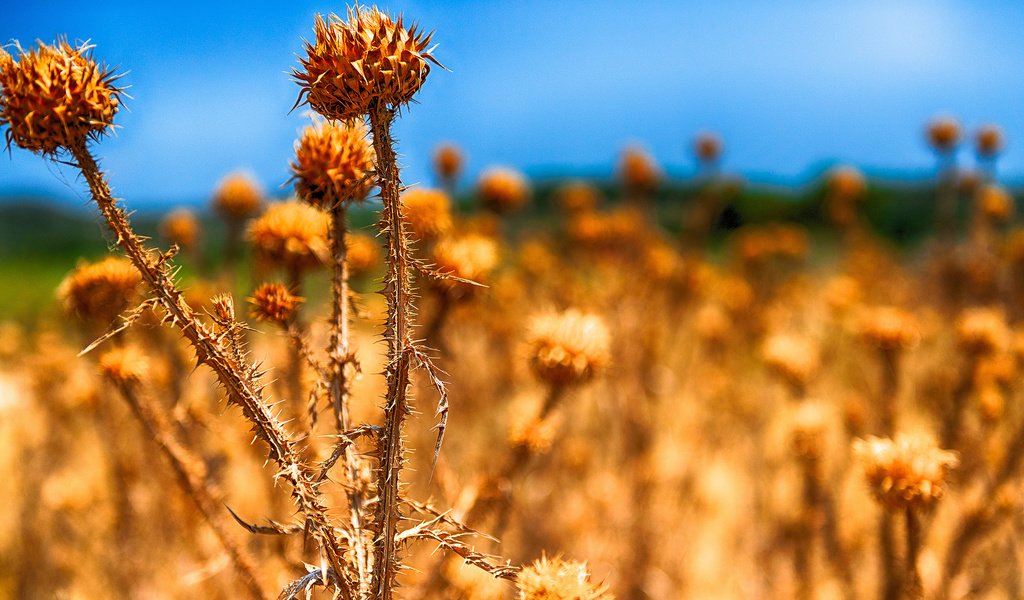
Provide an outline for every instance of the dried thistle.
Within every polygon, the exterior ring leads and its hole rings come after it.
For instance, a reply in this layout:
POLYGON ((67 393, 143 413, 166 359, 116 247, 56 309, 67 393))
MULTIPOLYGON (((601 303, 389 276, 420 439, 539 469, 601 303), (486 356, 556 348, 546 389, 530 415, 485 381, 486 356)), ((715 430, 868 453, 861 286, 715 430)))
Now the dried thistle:
POLYGON ((113 127, 113 119, 121 104, 123 90, 113 84, 120 77, 111 69, 95 61, 91 55, 92 46, 83 43, 75 47, 62 39, 51 45, 39 43, 38 47, 25 50, 20 48, 17 62, 4 50, 0 65, 0 126, 6 126, 6 139, 9 147, 12 143, 31 152, 52 155, 74 143, 97 139, 113 127))
POLYGON ((659 185, 663 176, 660 168, 652 156, 638 147, 632 146, 625 149, 621 155, 618 167, 618 176, 628 194, 635 196, 645 196, 653 192, 659 185))
POLYGON ((198 242, 200 233, 200 224, 194 213, 187 209, 179 209, 169 213, 160 221, 160 235, 171 243, 176 245, 185 250, 190 250, 195 248, 198 242))
POLYGON ((559 557, 551 559, 543 557, 521 570, 516 580, 520 600, 612 600, 613 596, 605 586, 591 582, 585 563, 564 560, 559 557))
POLYGON ((910 313, 897 307, 887 306, 881 306, 868 309, 862 314, 858 327, 860 336, 868 342, 885 351, 898 351, 916 344, 921 335, 916 318, 910 313))
POLYGON ((100 356, 98 363, 101 372, 112 381, 117 384, 136 383, 143 381, 149 373, 149 361, 145 354, 136 347, 132 346, 121 346, 108 351, 100 356))
POLYGON ((559 207, 565 214, 572 215, 590 212, 596 208, 601 200, 601 194, 595 186, 583 180, 573 180, 559 187, 554 194, 559 207))
POLYGON ((1015 208, 1014 199, 1006 189, 1000 186, 989 184, 981 187, 977 192, 975 200, 975 209, 980 216, 992 223, 1002 223, 1008 221, 1013 215, 1015 208))
POLYGON ((523 207, 530 198, 531 192, 529 183, 525 176, 520 172, 510 168, 498 167, 493 167, 486 170, 480 175, 477 185, 477 194, 484 207, 498 214, 507 214, 518 210, 523 207))
POLYGON ((695 156, 702 165, 709 166, 716 164, 720 159, 723 149, 723 143, 721 137, 712 132, 701 132, 695 138, 693 146, 695 156))
POLYGON ((440 66, 429 49, 432 34, 423 34, 414 26, 406 28, 401 15, 396 19, 378 9, 357 6, 349 9, 346 21, 335 15, 317 15, 314 24, 315 41, 305 44, 306 57, 300 57, 301 67, 292 74, 301 87, 298 103, 307 103, 316 111, 331 120, 344 120, 364 117, 370 113, 372 105, 379 103, 397 108, 409 102, 422 85, 430 71, 430 62, 440 66))
POLYGON ((351 233, 346 236, 347 251, 346 260, 352 276, 357 277, 362 277, 376 270, 382 262, 382 258, 380 246, 371 236, 357 233, 351 233))
POLYGON ((402 214, 409 226, 411 235, 419 241, 428 242, 448 233, 453 227, 451 212, 451 201, 448 195, 442 190, 426 188, 412 188, 401 195, 402 207, 402 214))
POLYGON ((986 159, 990 159, 996 156, 1003 150, 1004 144, 1004 136, 1001 128, 994 124, 987 124, 982 126, 976 131, 975 142, 976 153, 981 157, 986 159))
POLYGON ((283 324, 290 322, 300 305, 304 302, 304 298, 292 294, 282 283, 264 283, 257 287, 249 301, 252 305, 251 316, 257 320, 283 324))
POLYGON ((973 355, 987 355, 1008 347, 1010 340, 1010 333, 1004 312, 1000 309, 983 307, 965 309, 955 322, 955 329, 957 342, 964 351, 973 355))
POLYGON ((787 334, 776 334, 767 338, 761 347, 761 358, 770 369, 796 389, 803 390, 816 374, 820 365, 820 361, 818 347, 809 338, 787 334))
POLYGON ((435 150, 433 157, 433 165, 440 181, 444 182, 451 188, 461 173, 464 165, 465 159, 463 154, 459 147, 451 143, 440 144, 435 150))
POLYGON ((297 195, 303 200, 319 208, 327 210, 339 203, 362 201, 368 195, 371 185, 370 176, 373 166, 373 149, 367 138, 368 130, 361 121, 336 122, 322 121, 305 128, 296 146, 295 157, 291 165, 297 195))
POLYGON ((930 437, 923 435, 897 434, 896 439, 871 437, 855 440, 853 444, 853 452, 862 465, 871 492, 882 506, 894 512, 909 508, 928 509, 943 496, 949 471, 957 465, 959 461, 955 452, 939 449, 930 437))
POLYGON ((929 122, 926 128, 926 136, 929 143, 935 151, 941 154, 947 154, 954 150, 959 143, 961 138, 961 128, 959 123, 954 119, 950 117, 938 117, 929 122))
POLYGON ((251 223, 248 232, 248 237, 258 259, 290 269, 301 271, 325 263, 329 254, 327 235, 330 222, 328 215, 318 208, 294 200, 271 205, 263 215, 251 223))
POLYGON ((94 263, 82 263, 64 279, 58 288, 57 294, 67 311, 86 321, 104 324, 111 322, 115 317, 123 312, 139 297, 142 278, 138 271, 128 259, 117 257, 108 257, 94 263))
POLYGON ((230 221, 243 221, 253 216, 259 211, 263 201, 264 193, 260 186, 250 174, 239 171, 227 175, 219 182, 212 198, 211 203, 215 211, 224 218, 230 221))
MULTIPOLYGON (((492 271, 497 267, 499 260, 499 245, 491 238, 476 234, 468 234, 463 236, 442 239, 432 248, 431 257, 437 271, 442 274, 482 284, 486 284, 492 271)), ((474 287, 448 277, 442 277, 436 281, 436 285, 443 290, 466 289, 474 287)))
POLYGON ((572 309, 559 313, 547 313, 534 316, 530 323, 527 341, 530 351, 530 363, 535 374, 542 380, 554 386, 585 382, 606 367, 610 359, 610 333, 601 316, 572 309))

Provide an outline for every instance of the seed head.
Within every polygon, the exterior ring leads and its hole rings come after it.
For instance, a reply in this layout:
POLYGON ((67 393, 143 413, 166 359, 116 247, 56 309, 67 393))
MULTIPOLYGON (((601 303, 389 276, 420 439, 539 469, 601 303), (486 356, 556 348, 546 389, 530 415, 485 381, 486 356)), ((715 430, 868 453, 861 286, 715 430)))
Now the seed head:
POLYGON ((446 143, 437 147, 433 155, 435 172, 442 181, 454 182, 458 177, 462 171, 465 160, 462 152, 456 144, 446 143))
POLYGON ((412 188, 401 195, 402 213, 411 230, 413 237, 421 241, 430 241, 449 232, 453 225, 451 213, 451 202, 447 194, 442 190, 426 188, 412 188))
POLYGON ((58 40, 52 46, 39 43, 38 47, 27 50, 18 49, 20 53, 17 61, 4 50, 0 56, 0 127, 6 126, 7 145, 13 144, 30 151, 50 155, 63 148, 97 138, 113 127, 113 119, 120 106, 123 90, 113 85, 119 76, 105 66, 97 63, 91 56, 91 46, 84 44, 73 47, 65 40, 58 40))
POLYGON ((316 15, 314 26, 315 40, 305 44, 306 58, 300 58, 301 68, 294 71, 293 76, 301 88, 298 103, 308 103, 311 108, 328 119, 340 121, 365 116, 374 103, 397 107, 408 103, 419 89, 429 73, 431 61, 440 67, 428 48, 432 35, 418 31, 416 25, 406 29, 401 16, 396 19, 376 8, 357 7, 349 9, 347 22, 335 15, 316 15))
POLYGON ((248 237, 258 258, 268 263, 301 270, 311 268, 323 263, 328 255, 328 247, 327 234, 329 226, 329 216, 320 209, 294 200, 272 204, 265 213, 249 226, 248 237))
POLYGON ((654 191, 658 186, 662 178, 661 170, 652 156, 638 147, 628 147, 622 153, 618 168, 619 177, 624 187, 628 193, 645 195, 654 191))
POLYGON ((303 200, 325 210, 341 202, 361 202, 368 195, 371 185, 369 174, 373 171, 374 152, 367 138, 368 130, 363 121, 352 121, 344 122, 319 122, 305 128, 296 146, 296 155, 291 165, 297 195, 303 200))
POLYGON ((881 306, 866 310, 862 316, 859 325, 859 333, 864 340, 884 350, 895 351, 903 349, 913 345, 920 339, 920 331, 916 320, 912 314, 900 308, 889 306, 881 306))
POLYGON ((962 312, 956 322, 956 335, 957 341, 961 348, 968 353, 980 355, 988 355, 1005 348, 1009 345, 1010 333, 1004 312, 998 308, 976 307, 966 309, 962 312))
POLYGON ((601 193, 594 185, 582 180, 573 180, 558 188, 555 194, 558 205, 564 213, 571 215, 593 211, 601 201, 601 193))
POLYGON ((214 315, 219 322, 224 323, 229 323, 234 320, 235 316, 234 303, 231 294, 227 293, 219 293, 210 298, 210 303, 214 310, 214 315))
POLYGON ((959 124, 955 119, 948 117, 939 117, 932 120, 928 125, 926 130, 927 138, 931 146, 938 152, 942 154, 949 153, 954 150, 960 141, 961 135, 961 129, 959 124))
POLYGON ((607 590, 605 586, 592 583, 585 563, 564 560, 558 557, 551 559, 543 557, 521 570, 516 580, 516 585, 519 593, 518 600, 612 600, 613 596, 607 590))
POLYGON ((283 324, 291 320, 299 306, 304 302, 304 298, 292 294, 282 283, 262 283, 254 292, 252 297, 247 300, 252 304, 251 316, 259 321, 283 324))
POLYGON ((149 360, 139 349, 133 346, 125 346, 112 349, 103 354, 99 359, 99 367, 102 373, 115 383, 120 384, 142 381, 149 374, 149 360))
POLYGON ((819 354, 817 346, 807 338, 786 334, 775 334, 766 339, 761 348, 761 355, 766 365, 780 376, 792 383, 799 385, 806 385, 818 371, 819 365, 819 354))
MULTIPOLYGON (((432 249, 431 258, 437 271, 482 284, 487 283, 492 272, 497 267, 499 260, 499 251, 497 243, 491 238, 478 234, 468 234, 458 237, 441 239, 432 249)), ((454 280, 442 279, 437 281, 438 286, 445 290, 458 289, 463 292, 469 286, 454 280)))
POLYGON ((57 291, 58 296, 67 311, 86 321, 107 324, 139 298, 142 277, 128 259, 117 257, 108 257, 95 263, 82 263, 63 280, 57 291))
POLYGON ((482 172, 478 182, 478 196, 484 207, 498 214, 505 214, 513 212, 521 208, 529 199, 531 195, 531 191, 529 183, 523 174, 510 168, 494 167, 482 172))
POLYGON ((199 239, 200 227, 199 221, 193 212, 187 209, 178 209, 167 214, 160 223, 160 233, 167 241, 184 249, 190 249, 195 247, 199 239))
POLYGON ((1015 207, 1013 198, 1005 188, 997 185, 984 185, 978 192, 976 198, 976 209, 982 216, 991 221, 999 223, 1008 221, 1012 217, 1015 207))
POLYGON ((955 452, 939 449, 929 437, 921 435, 898 434, 895 439, 872 437, 853 441, 853 452, 862 465, 868 485, 876 499, 886 509, 895 512, 908 508, 927 509, 943 496, 948 472, 957 465, 959 461, 955 452))
POLYGON ((346 258, 350 271, 354 277, 361 277, 371 272, 381 264, 382 256, 381 248, 374 238, 365 234, 357 233, 349 233, 346 237, 346 258))
POLYGON ((707 165, 713 164, 717 162, 722 154, 723 146, 722 139, 716 134, 712 132, 701 132, 696 137, 694 141, 694 153, 700 163, 707 165))
POLYGON ((563 385, 583 382, 591 378, 608 364, 610 357, 610 333, 604 321, 600 316, 569 308, 566 312, 539 314, 531 320, 527 339, 530 350, 530 361, 535 374, 542 380, 554 385, 563 385))
POLYGON ((991 124, 987 124, 980 127, 977 131, 975 141, 977 154, 984 158, 992 158, 996 156, 1003 150, 1004 142, 1004 136, 1002 131, 997 125, 991 124))
POLYGON ((239 171, 228 175, 220 181, 212 199, 212 204, 215 211, 227 220, 241 221, 253 216, 262 206, 263 192, 258 183, 247 173, 239 171))

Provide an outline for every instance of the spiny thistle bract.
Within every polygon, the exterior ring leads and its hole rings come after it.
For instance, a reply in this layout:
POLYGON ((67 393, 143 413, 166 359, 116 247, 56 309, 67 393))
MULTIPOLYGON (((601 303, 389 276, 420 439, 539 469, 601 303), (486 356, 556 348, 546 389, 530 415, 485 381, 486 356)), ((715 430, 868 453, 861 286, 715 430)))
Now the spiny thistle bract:
POLYGON ((539 379, 553 385, 563 385, 583 382, 591 378, 607 366, 610 359, 611 337, 607 326, 600 316, 575 309, 570 309, 560 313, 553 312, 536 315, 529 324, 527 340, 530 352, 530 365, 539 379))
POLYGON ((309 269, 325 262, 329 252, 328 247, 327 235, 329 224, 329 216, 320 209, 297 201, 292 200, 271 205, 263 215, 251 223, 248 232, 248 237, 258 259, 267 263, 297 270, 309 269))
POLYGON ((529 200, 531 193, 529 182, 521 172, 510 168, 498 167, 493 167, 486 170, 480 175, 477 186, 477 193, 482 206, 498 214, 506 214, 520 209, 529 200))
POLYGON ((93 263, 83 262, 63 280, 58 288, 57 294, 67 311, 88 322, 108 323, 130 306, 139 297, 142 277, 129 260, 118 257, 108 257, 93 263))
POLYGON ((240 171, 228 174, 219 182, 212 199, 212 206, 217 213, 227 219, 240 221, 255 215, 259 210, 263 201, 263 192, 260 186, 251 175, 240 171))
POLYGON ((59 40, 51 46, 40 43, 37 47, 26 50, 18 48, 20 54, 17 61, 4 50, 0 62, 0 126, 6 126, 6 138, 8 146, 12 143, 27 150, 47 155, 100 136, 113 128, 113 119, 121 104, 122 90, 113 84, 119 75, 92 59, 91 46, 83 44, 73 47, 65 40, 59 40))
POLYGON ((169 242, 178 246, 183 249, 190 249, 195 247, 199 240, 200 224, 195 214, 187 209, 179 209, 168 213, 160 222, 160 235, 169 242))
POLYGON ((410 227, 412 236, 416 239, 422 241, 430 241, 449 232, 453 226, 451 211, 451 201, 447 193, 441 190, 428 188, 413 188, 408 190, 401 195, 402 209, 402 215, 410 227))
POLYGON ((394 107, 408 103, 419 89, 430 71, 430 62, 440 65, 431 54, 430 41, 433 34, 423 34, 414 26, 406 28, 400 16, 396 19, 376 8, 356 7, 349 9, 347 22, 336 15, 317 15, 314 24, 315 41, 305 44, 306 57, 300 57, 301 69, 294 70, 293 75, 302 88, 297 104, 306 103, 323 116, 335 120, 359 118, 367 114, 372 104, 378 102, 394 107))
POLYGON ((564 560, 558 557, 551 559, 544 556, 521 571, 516 581, 520 600, 613 600, 613 595, 608 592, 605 586, 591 582, 585 563, 564 560))
POLYGON ((251 316, 257 320, 282 324, 289 322, 292 318, 300 305, 304 302, 304 298, 293 294, 281 283, 264 283, 257 287, 249 301, 252 305, 251 316))
POLYGON ((872 437, 855 440, 853 444, 853 452, 862 465, 867 482, 872 493, 881 505, 891 511, 899 511, 907 508, 924 509, 930 508, 944 494, 947 475, 959 462, 955 452, 939 449, 931 439, 924 435, 897 434, 895 439, 872 437))
POLYGON ((335 122, 323 121, 306 127, 296 145, 295 158, 290 165, 299 199, 325 210, 339 203, 362 201, 367 196, 372 185, 370 178, 373 168, 374 153, 367 137, 369 131, 362 121, 335 122))

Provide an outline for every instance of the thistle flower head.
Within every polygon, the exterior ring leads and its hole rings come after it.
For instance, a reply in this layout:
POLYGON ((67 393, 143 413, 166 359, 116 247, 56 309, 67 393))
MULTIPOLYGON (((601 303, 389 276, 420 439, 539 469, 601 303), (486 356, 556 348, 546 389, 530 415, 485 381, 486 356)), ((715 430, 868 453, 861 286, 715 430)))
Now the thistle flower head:
POLYGON ((82 263, 63 280, 57 291, 58 296, 67 311, 87 321, 99 323, 109 323, 139 297, 142 280, 141 275, 128 259, 117 257, 108 257, 94 263, 82 263))
POLYGON ((65 40, 58 40, 52 45, 40 44, 26 51, 19 48, 20 54, 17 61, 4 50, 0 56, 0 127, 6 126, 7 145, 14 144, 29 151, 51 155, 62 149, 99 137, 113 128, 113 119, 120 106, 123 93, 114 83, 119 76, 103 65, 97 63, 91 56, 91 46, 84 44, 73 47, 65 40))
POLYGON ((820 403, 812 401, 802 402, 793 415, 790 439, 791 448, 797 457, 808 459, 820 458, 824 452, 827 429, 827 417, 825 409, 820 403))
POLYGON ((426 188, 411 188, 401 195, 401 199, 403 216, 410 227, 412 235, 417 239, 423 241, 432 240, 449 232, 453 225, 451 213, 451 202, 447 194, 442 190, 426 188))
MULTIPOLYGON (((437 271, 482 284, 487 283, 490 275, 499 263, 499 249, 497 243, 491 238, 478 234, 467 234, 462 236, 441 239, 432 249, 431 258, 437 271)), ((442 279, 437 282, 438 286, 445 290, 458 289, 462 290, 466 285, 452 279, 442 279)))
POLYGON ((434 168, 439 178, 444 181, 452 181, 456 180, 462 171, 465 160, 464 156, 459 147, 451 143, 445 143, 440 145, 434 150, 433 161, 434 168))
POLYGON ((226 175, 219 183, 212 199, 212 204, 215 211, 227 220, 242 221, 256 214, 262 205, 263 197, 263 192, 259 184, 247 173, 240 171, 226 175))
POLYGON ((1004 144, 1004 136, 1001 128, 994 124, 987 124, 980 127, 977 132, 975 137, 976 151, 978 155, 984 158, 992 158, 998 155, 1002 151, 1004 144))
POLYGON ((296 193, 300 199, 320 208, 326 209, 344 202, 361 202, 369 193, 371 185, 369 174, 373 171, 374 152, 367 138, 368 130, 363 122, 354 120, 346 122, 323 121, 306 127, 296 145, 295 158, 291 164, 296 193))
POLYGON ((921 435, 898 434, 895 439, 872 437, 855 440, 853 444, 853 452, 863 467, 867 482, 877 501, 890 511, 899 511, 907 508, 926 509, 932 506, 944 493, 947 475, 959 462, 955 452, 939 449, 929 437, 921 435))
POLYGON ((799 385, 806 385, 817 372, 820 364, 818 347, 809 339, 803 337, 787 334, 776 334, 767 338, 761 347, 761 356, 766 365, 777 374, 791 383, 799 385))
POLYGON ((167 214, 160 222, 160 235, 168 241, 184 249, 189 249, 195 247, 199 239, 200 229, 199 221, 193 212, 187 209, 178 209, 167 214))
POLYGON ((572 309, 559 313, 546 313, 535 316, 530 322, 527 340, 529 345, 531 366, 538 377, 549 384, 560 385, 583 382, 591 378, 608 364, 610 357, 610 333, 604 321, 600 316, 572 309))
POLYGON ((619 178, 627 192, 635 194, 649 194, 657 188, 662 178, 662 171, 652 156, 639 147, 631 146, 624 150, 619 161, 618 170, 619 178))
POLYGON ((612 600, 613 596, 607 590, 605 586, 592 583, 585 563, 564 560, 557 557, 553 559, 543 557, 522 570, 517 577, 516 584, 519 593, 518 600, 612 600))
POLYGON ((593 211, 601 201, 601 193, 595 186, 583 180, 573 180, 556 189, 555 195, 559 208, 565 213, 571 215, 593 211))
POLYGON ((1009 345, 1010 337, 1010 331, 1006 321, 1005 313, 997 308, 976 307, 963 310, 956 322, 955 327, 957 342, 963 350, 971 354, 988 355, 1005 348, 1009 345))
POLYGON ((883 350, 894 351, 911 346, 920 339, 920 333, 917 321, 912 314, 900 308, 889 306, 880 306, 865 311, 859 324, 859 333, 863 339, 883 350))
POLYGON ((347 21, 335 15, 317 15, 314 24, 315 40, 305 44, 306 58, 300 57, 301 68, 293 71, 294 78, 301 87, 299 103, 308 103, 313 110, 331 120, 343 120, 362 117, 368 113, 375 103, 395 107, 408 103, 419 89, 429 73, 431 62, 440 66, 431 53, 430 42, 432 34, 424 34, 414 26, 407 28, 400 16, 396 19, 374 7, 358 7, 349 8, 347 21))
POLYGON ((293 200, 272 204, 264 214, 252 222, 248 231, 248 236, 258 259, 269 263, 300 270, 311 268, 323 263, 328 255, 328 240, 329 216, 323 211, 315 207, 293 200))
POLYGON ((382 251, 380 246, 374 238, 368 235, 360 233, 349 233, 346 237, 346 261, 353 277, 361 277, 371 272, 381 264, 382 258, 382 251))
POLYGON ((505 214, 518 210, 529 200, 531 193, 530 185, 525 176, 518 171, 509 168, 493 167, 483 172, 478 180, 477 193, 480 200, 484 207, 498 214, 505 214))
POLYGON ((998 223, 1006 222, 1012 217, 1015 207, 1013 198, 1005 188, 997 185, 985 185, 978 190, 976 197, 976 209, 980 215, 990 221, 998 223))
POLYGON ((252 305, 251 316, 259 321, 283 324, 290 321, 300 305, 304 302, 304 298, 293 294, 281 283, 262 283, 248 300, 252 305))
POLYGON ((113 382, 119 384, 142 381, 149 374, 149 361, 145 354, 133 346, 124 346, 111 349, 99 357, 99 370, 113 382))
POLYGON ((723 143, 721 137, 712 132, 701 132, 696 137, 694 141, 694 153, 700 163, 705 164, 715 164, 721 156, 723 148, 723 143))
POLYGON ((926 136, 930 145, 938 152, 942 154, 947 154, 954 150, 959 143, 961 138, 961 128, 959 123, 954 119, 950 117, 938 117, 929 122, 926 129, 926 136))
POLYGON ((862 198, 867 186, 864 175, 857 168, 850 166, 841 166, 833 169, 828 176, 828 188, 831 195, 836 198, 841 198, 847 200, 858 200, 862 198))

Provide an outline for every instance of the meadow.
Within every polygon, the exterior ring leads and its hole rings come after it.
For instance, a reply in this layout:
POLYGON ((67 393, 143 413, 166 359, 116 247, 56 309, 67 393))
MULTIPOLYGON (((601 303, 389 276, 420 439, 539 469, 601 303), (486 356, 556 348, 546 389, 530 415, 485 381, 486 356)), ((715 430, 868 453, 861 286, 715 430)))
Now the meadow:
POLYGON ((724 141, 710 132, 692 137, 696 176, 681 181, 640 148, 623 148, 615 172, 606 178, 530 180, 516 169, 493 167, 471 180, 462 172, 466 156, 456 143, 429 149, 436 169, 433 187, 404 185, 390 128, 396 118, 415 118, 414 95, 437 67, 428 34, 376 9, 354 8, 345 16, 318 17, 293 73, 299 102, 317 114, 295 142, 293 197, 273 199, 246 173, 226 173, 205 207, 175 207, 162 214, 131 214, 131 199, 115 199, 101 166, 103 144, 124 98, 117 74, 102 64, 102 49, 58 41, 0 52, 0 125, 12 150, 65 161, 88 191, 91 212, 66 212, 29 202, 0 207, 0 468, 6 473, 0 517, 0 596, 16 598, 416 598, 558 600, 674 598, 923 599, 1022 598, 1024 394, 1024 229, 1015 223, 1018 202, 995 175, 1004 135, 995 125, 968 131, 945 116, 925 123, 922 138, 936 153, 936 177, 911 183, 871 179, 851 166, 835 166, 795 190, 749 184, 720 168, 724 141), (979 169, 958 169, 958 150, 975 152, 979 169))

